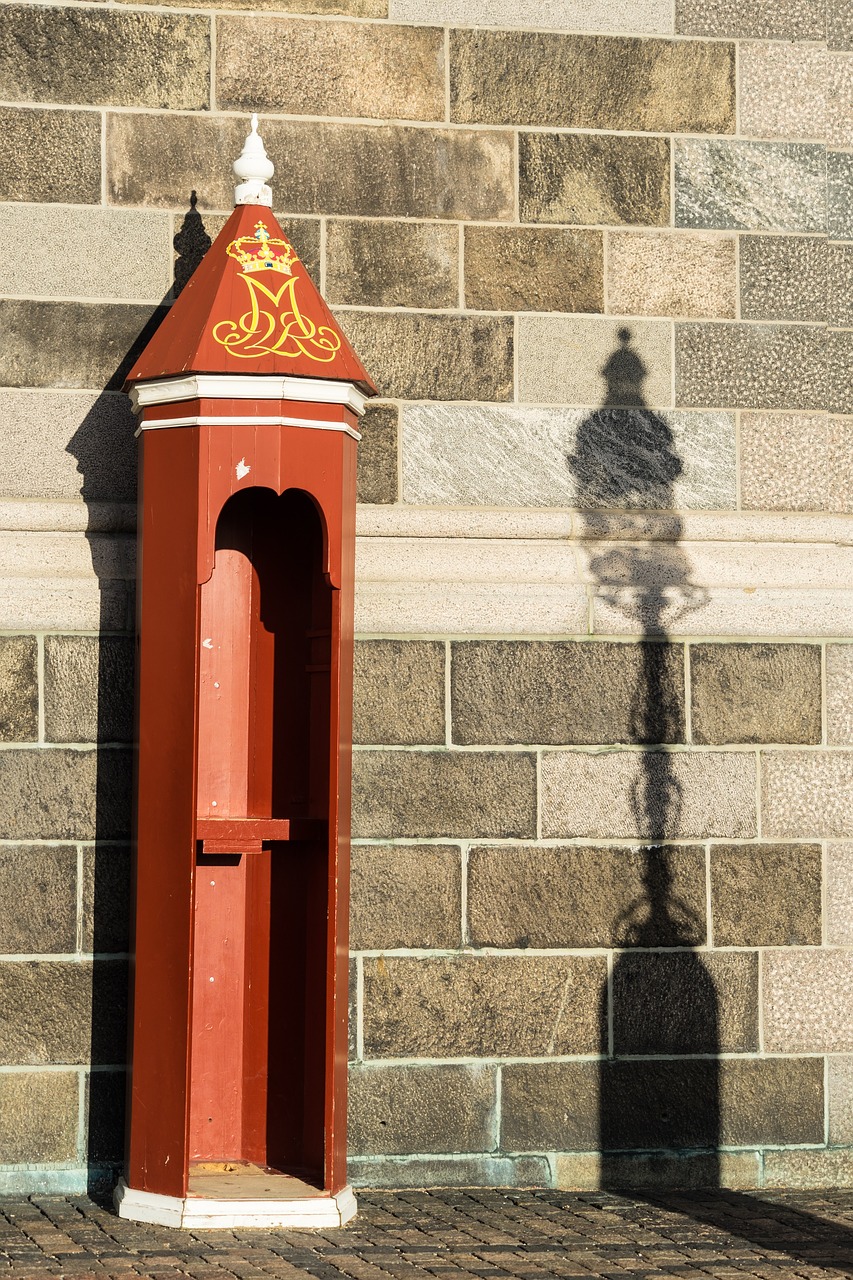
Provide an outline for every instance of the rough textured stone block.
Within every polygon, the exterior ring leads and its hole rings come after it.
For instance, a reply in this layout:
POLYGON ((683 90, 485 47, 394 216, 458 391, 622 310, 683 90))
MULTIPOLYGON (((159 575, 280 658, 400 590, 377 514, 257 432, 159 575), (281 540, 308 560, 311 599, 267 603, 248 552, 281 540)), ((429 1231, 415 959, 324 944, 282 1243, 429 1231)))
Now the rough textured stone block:
POLYGON ((129 847, 111 844, 84 850, 82 896, 82 950, 98 953, 126 952, 129 948, 131 903, 131 871, 129 847))
POLYGON ((697 848, 661 847, 645 850, 634 848, 534 848, 521 846, 505 848, 475 848, 470 851, 468 867, 468 916, 471 945, 478 947, 594 948, 639 946, 650 947, 701 945, 706 939, 704 854, 697 848), (660 902, 666 902, 667 911, 656 909, 660 902))
POLYGON ((853 1048, 853 1004, 850 999, 853 986, 853 954, 848 950, 812 950, 769 950, 764 957, 763 982, 763 1020, 765 1049, 770 1052, 849 1053, 853 1048))
POLYGON ((541 768, 542 804, 542 833, 544 837, 636 838, 646 839, 727 837, 748 838, 756 835, 755 760, 742 753, 605 752, 598 754, 554 751, 543 754, 541 768))
POLYGON ((853 3, 849 0, 835 0, 835 2, 827 7, 826 20, 826 35, 829 48, 839 50, 853 50, 853 3))
POLYGON ((581 1191, 600 1189, 626 1191, 631 1189, 694 1190, 727 1188, 740 1190, 757 1189, 761 1184, 761 1170, 758 1152, 716 1152, 712 1155, 701 1153, 631 1153, 602 1155, 589 1152, 558 1155, 555 1159, 554 1186, 560 1189, 581 1191))
POLYGON ((762 833, 769 836, 814 839, 853 838, 853 752, 765 752, 762 763, 762 833))
POLYGON ((843 843, 829 843, 827 847, 826 878, 826 940, 831 946, 853 946, 853 846, 843 843))
POLYGON ((489 1150, 495 1147, 496 1074, 494 1068, 459 1066, 386 1066, 360 1066, 349 1073, 348 1149, 355 1155, 378 1154, 409 1154, 414 1151, 450 1153, 489 1150))
POLYGON ((733 237, 716 235, 684 235, 666 232, 611 232, 608 238, 608 264, 607 287, 608 311, 615 314, 684 317, 734 317, 736 304, 735 242, 733 237))
POLYGON ((455 846, 382 844, 373 846, 355 845, 352 850, 352 874, 350 944, 352 950, 389 950, 397 948, 452 948, 461 946, 461 851, 455 846))
POLYGON ((741 479, 741 504, 746 509, 765 510, 850 512, 853 508, 853 419, 801 414, 745 414, 741 416, 740 445, 741 479))
POLYGON ((645 1055, 716 1054, 722 1052, 756 1052, 759 1048, 759 1009, 758 958, 756 953, 702 953, 683 951, 670 953, 626 952, 616 958, 612 976, 613 1044, 615 1055, 645 1055))
POLYGON ((88 1157, 90 1161, 99 1161, 121 1165, 125 1150, 125 1110, 127 1086, 126 1072, 96 1070, 88 1074, 86 1095, 88 1142, 88 1157))
POLYGON ((127 969, 124 961, 98 961, 93 964, 58 961, 33 961, 0 964, 0 996, 6 1016, 0 1039, 0 1062, 4 1065, 48 1065, 56 1063, 122 1062, 126 1051, 125 1030, 127 969))
POLYGON ((477 310, 603 312, 603 238, 598 232, 569 229, 516 228, 467 226, 464 233, 465 306, 477 310))
POLYGON ((445 647, 443 642, 378 640, 358 642, 355 650, 353 728, 354 741, 360 743, 400 745, 441 744, 445 742, 445 647))
POLYGON ((523 132, 519 136, 519 196, 520 214, 522 221, 550 223, 667 225, 670 217, 670 149, 667 139, 630 136, 523 132))
POLYGON ((819 743, 821 739, 821 651, 818 645, 751 644, 695 645, 690 647, 693 741, 704 744, 747 743, 819 743))
POLYGON ((16 742, 35 741, 38 736, 38 699, 37 648, 35 636, 2 636, 0 640, 0 742, 16 742))
POLYGON ((453 644, 451 666, 452 741, 465 745, 488 744, 605 744, 626 742, 667 743, 684 742, 683 650, 670 646, 572 642, 478 641, 453 644))
POLYGON ((45 735, 48 742, 129 742, 133 741, 134 641, 128 637, 48 636, 45 640, 45 735))
POLYGON ((748 142, 724 140, 682 139, 675 144, 675 226, 822 233, 825 229, 826 215, 825 150, 818 144, 748 142))
POLYGON ((6 337, 0 352, 0 380, 8 387, 102 387, 119 389, 138 355, 149 340, 165 311, 146 305, 103 304, 68 302, 40 302, 0 299, 0 324, 6 337))
POLYGON ((0 849, 0 954, 70 953, 76 951, 77 883, 77 851, 74 847, 7 846, 0 849))
POLYGON ((828 645, 826 653, 827 741, 832 745, 853 744, 853 646, 841 645, 828 645))
POLYGON ((827 84, 830 74, 830 62, 825 49, 816 46, 776 43, 760 43, 744 42, 739 48, 739 130, 744 136, 766 139, 799 139, 824 140, 827 128, 827 84))
POLYGON ((676 0, 676 31, 684 34, 705 36, 787 40, 822 41, 825 35, 824 5, 821 0, 676 0))
POLYGON ((364 960, 364 1044, 367 1057, 448 1057, 541 1056, 597 1053, 601 1035, 599 1000, 606 978, 604 956, 536 957, 463 956, 456 958, 414 958, 384 957, 364 960))
POLYGON ((223 17, 217 20, 216 61, 217 104, 221 109, 243 111, 258 110, 294 115, 368 117, 388 119, 442 120, 445 110, 444 34, 437 28, 297 20, 288 18, 253 16, 249 18, 223 17), (284 64, 298 70, 298 74, 281 75, 284 64))
POLYGON ((826 105, 825 137, 829 146, 841 148, 853 148, 853 60, 848 53, 835 52, 826 54, 827 73, 825 89, 826 105))
POLYGON ((461 122, 664 132, 735 132, 734 44, 657 40, 575 35, 565 36, 533 32, 460 30, 451 32, 450 55, 451 119, 461 122))
POLYGON ((370 838, 410 836, 534 837, 536 821, 536 769, 534 756, 525 753, 467 752, 405 752, 357 751, 353 758, 354 814, 352 835, 370 838))
POLYGON ((49 201, 99 204, 101 196, 101 123, 99 114, 89 111, 63 111, 7 107, 0 107, 0 199, 20 201, 49 201))
POLYGON ((853 1188, 853 1160, 849 1151, 820 1149, 804 1150, 767 1150, 764 1159, 764 1174, 763 1185, 769 1188, 784 1188, 787 1192, 800 1189, 853 1188))
POLYGON ((584 30, 599 32, 629 30, 639 32, 669 33, 672 29, 672 10, 669 0, 624 0, 617 9, 607 0, 388 0, 390 18, 400 21, 430 22, 462 25, 511 27, 522 26, 573 31, 584 30))
POLYGON ((831 286, 827 285, 828 292, 827 317, 830 324, 846 328, 853 327, 853 245, 837 244, 826 244, 827 266, 826 277, 831 286))
POLYGON ((36 10, 24 4, 6 6, 0 49, 0 95, 4 100, 25 99, 49 102, 194 110, 209 107, 210 81, 210 22, 201 16, 137 11, 39 6, 36 10))
MULTIPOLYGON (((369 18, 384 18, 388 16, 388 0, 286 0, 287 13, 312 15, 362 17, 369 18)), ((268 9, 281 10, 281 0, 226 0, 225 4, 217 0, 198 0, 197 8, 223 8, 261 10, 268 9)), ((145 3, 153 3, 157 0, 145 0, 145 3)))
POLYGON ((358 427, 363 437, 358 447, 357 487, 357 501, 361 503, 382 504, 396 503, 398 495, 398 427, 399 411, 396 406, 369 405, 358 427))
POLYGON ((853 332, 842 330, 829 330, 826 334, 827 394, 826 406, 831 414, 853 416, 853 332))
POLYGON ((38 750, 7 750, 0 753, 0 839, 113 839, 127 835, 130 823, 131 760, 129 752, 115 749, 77 751, 57 748, 38 750))
POLYGON ((331 303, 381 307, 456 308, 459 304, 459 236, 457 227, 439 223, 329 220, 327 231, 326 299, 331 303))
POLYGON ((823 409, 826 403, 828 353, 825 332, 817 326, 692 323, 675 324, 676 403, 686 406, 710 405, 751 409, 823 409))
MULTIPOLYGON (((489 220, 511 218, 514 212, 513 145, 510 133, 271 120, 262 121, 261 129, 269 154, 288 157, 288 208, 292 214, 313 214, 489 220)), ((200 209, 225 210, 234 203, 230 164, 239 153, 246 130, 245 119, 125 113, 107 118, 110 196, 113 202, 172 208, 186 200, 194 188, 200 209)))
POLYGON ((338 318, 348 337, 373 376, 382 395, 395 398, 454 400, 510 400, 513 393, 513 321, 508 317, 461 316, 353 311, 339 311, 338 318))
POLYGON ((5 1165, 76 1161, 77 1153, 79 1094, 78 1074, 69 1072, 17 1072, 0 1074, 0 1144, 5 1165))
POLYGON ((826 318, 828 298, 830 294, 828 268, 829 258, 827 242, 817 238, 755 235, 739 237, 739 272, 741 296, 741 314, 744 319, 799 320, 820 320, 826 318))
POLYGON ((819 845, 733 845, 713 847, 711 853, 711 902, 714 945, 720 947, 821 945, 821 850, 819 845))
POLYGON ((828 152, 827 157, 827 179, 828 221, 827 230, 830 238, 842 240, 853 240, 853 154, 842 152, 828 152))
POLYGON ((662 415, 643 408, 603 410, 446 405, 404 405, 402 421, 403 501, 416 504, 468 506, 615 508, 733 508, 736 500, 734 415, 724 413, 668 412, 662 415))
POLYGON ((514 1187, 535 1188, 551 1188, 552 1182, 549 1161, 543 1156, 526 1156, 470 1155, 472 1156, 362 1157, 348 1160, 348 1179, 354 1187, 401 1189, 406 1188, 514 1187))
POLYGON ((622 322, 613 319, 522 316, 518 322, 518 370, 519 396, 522 401, 590 405, 604 402, 606 406, 642 407, 646 405, 665 407, 672 404, 672 354, 671 325, 665 321, 637 320, 626 330, 622 322), (627 347, 619 335, 630 332, 631 347, 627 347))
POLYGON ((853 1057, 845 1056, 833 1056, 828 1058, 828 1101, 829 1123, 829 1143, 835 1145, 853 1145, 853 1057))

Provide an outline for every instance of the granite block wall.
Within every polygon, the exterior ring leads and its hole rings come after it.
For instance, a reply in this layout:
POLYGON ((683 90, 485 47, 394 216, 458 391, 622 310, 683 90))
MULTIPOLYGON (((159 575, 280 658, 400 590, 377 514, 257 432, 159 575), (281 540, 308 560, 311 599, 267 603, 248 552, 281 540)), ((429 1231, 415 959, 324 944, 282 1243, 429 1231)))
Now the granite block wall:
POLYGON ((121 1158, 128 933, 135 444, 122 378, 232 207, 232 168, 254 109, 274 163, 277 214, 382 390, 365 417, 359 469, 351 1050, 351 1178, 367 1185, 786 1186, 853 1184, 853 32, 844 7, 815 0, 235 0, 162 3, 6 3, 0 56, 0 600, 0 1190, 76 1189, 111 1176, 121 1158))

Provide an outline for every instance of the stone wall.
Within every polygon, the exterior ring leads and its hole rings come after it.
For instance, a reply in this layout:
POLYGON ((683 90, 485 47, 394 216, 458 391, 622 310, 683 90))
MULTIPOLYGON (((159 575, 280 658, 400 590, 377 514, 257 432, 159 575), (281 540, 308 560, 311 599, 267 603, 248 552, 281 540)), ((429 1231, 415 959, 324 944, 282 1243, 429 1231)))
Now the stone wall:
POLYGON ((352 1177, 358 1184, 797 1185, 853 1182, 853 376, 853 7, 813 0, 507 0, 262 0, 216 6, 5 3, 0 31, 0 319, 0 1189, 79 1188, 121 1159, 126 974, 135 449, 130 411, 119 389, 133 356, 224 221, 249 110, 260 110, 281 220, 382 389, 360 444, 352 992, 352 1177))

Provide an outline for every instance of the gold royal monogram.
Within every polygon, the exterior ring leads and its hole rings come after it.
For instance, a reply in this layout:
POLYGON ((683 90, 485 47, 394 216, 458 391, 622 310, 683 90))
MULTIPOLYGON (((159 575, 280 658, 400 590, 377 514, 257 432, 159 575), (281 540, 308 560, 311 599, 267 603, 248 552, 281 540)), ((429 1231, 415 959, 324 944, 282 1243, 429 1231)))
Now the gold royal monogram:
POLYGON ((250 293, 250 308, 237 320, 222 320, 213 327, 212 337, 238 358, 251 359, 273 354, 295 359, 300 355, 319 362, 330 362, 341 347, 340 335, 328 326, 318 326, 300 311, 296 295, 299 277, 292 274, 292 265, 296 260, 296 253, 286 240, 273 238, 263 222, 257 222, 255 237, 244 236, 227 245, 227 254, 241 264, 241 277, 250 293), (271 288, 261 280, 261 275, 275 281, 271 288), (281 284, 274 278, 278 275, 287 277, 281 284), (276 253, 274 247, 280 247, 284 252, 276 253))

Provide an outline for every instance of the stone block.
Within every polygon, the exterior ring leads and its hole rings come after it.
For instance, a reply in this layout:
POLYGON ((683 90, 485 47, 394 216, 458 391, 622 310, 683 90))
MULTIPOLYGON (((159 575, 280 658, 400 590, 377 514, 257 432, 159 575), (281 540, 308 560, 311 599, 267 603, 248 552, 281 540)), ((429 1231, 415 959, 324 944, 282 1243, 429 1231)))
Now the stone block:
POLYGON ((45 736, 47 741, 74 743, 93 742, 128 743, 133 741, 133 713, 135 645, 131 637, 49 636, 45 638, 44 668, 45 688, 45 736))
POLYGON ((8 387, 103 387, 119 390, 138 355, 150 339, 166 311, 143 304, 58 302, 0 299, 0 324, 6 337, 0 354, 0 380, 8 387))
POLYGON ((841 645, 828 645, 826 651, 827 739, 830 745, 853 745, 853 646, 841 645))
POLYGON ((3 33, 0 43, 0 96, 7 101, 16 100, 186 110, 207 109, 210 102, 210 23, 204 16, 121 9, 97 9, 9 4, 4 14, 3 33))
POLYGON ((83 855, 82 910, 82 950, 98 953, 119 953, 128 951, 130 943, 131 889, 130 849, 126 846, 110 844, 85 849, 83 855))
POLYGON ((462 882, 461 853, 457 846, 417 845, 356 845, 352 849, 352 870, 350 944, 352 950, 390 950, 400 948, 458 948, 462 942, 461 893, 462 882))
POLYGON ((465 956, 426 958, 382 957, 364 960, 364 1042, 366 1058, 543 1057, 598 1053, 602 1034, 600 1000, 607 979, 604 956, 465 956))
POLYGON ((683 227, 823 233, 826 225, 826 161, 824 148, 818 144, 736 141, 721 139, 681 139, 675 143, 675 226, 683 227))
POLYGON ((682 34, 703 36, 802 41, 821 41, 826 37, 823 0, 676 0, 675 29, 682 34))
POLYGON ((87 1083, 87 1109, 88 1161, 121 1165, 124 1159, 125 1147, 125 1110, 127 1086, 127 1077, 124 1071, 98 1071, 89 1072, 87 1083))
POLYGON ((706 941, 704 853, 698 848, 665 846, 651 849, 625 848, 512 846, 500 848, 473 848, 469 853, 467 902, 470 940, 474 947, 521 948, 564 948, 655 947, 701 945, 706 941), (665 912, 655 906, 665 902, 665 912))
POLYGON ((787 140, 804 139, 823 141, 827 131, 827 85, 830 75, 830 60, 825 50, 819 46, 773 42, 744 42, 739 47, 739 132, 748 137, 787 140))
POLYGON ((74 847, 13 845, 0 848, 0 954, 16 954, 73 953, 77 947, 77 851, 74 847))
POLYGON ((444 37, 441 29, 364 23, 329 22, 255 15, 251 17, 222 17, 217 20, 216 53, 216 92, 218 108, 237 111, 265 111, 293 115, 363 117, 387 119, 443 120, 445 111, 444 37), (280 74, 285 64, 298 69, 298 74, 280 74))
POLYGON ((461 29, 450 33, 450 89, 451 119, 463 123, 503 124, 627 131, 728 133, 735 130, 734 44, 577 35, 563 36, 548 33, 461 29))
POLYGON ((596 1151, 599 1145, 599 1086, 600 1064, 596 1062, 512 1063, 502 1067, 501 1149, 513 1151, 596 1151))
POLYGON ((828 7, 826 15, 826 36, 829 49, 853 51, 853 2, 849 0, 837 0, 837 2, 828 7))
POLYGON ((672 1153, 642 1153, 601 1155, 597 1152, 559 1155, 555 1158, 554 1187, 565 1190, 612 1190, 657 1189, 670 1192, 675 1187, 684 1190, 694 1190, 726 1188, 739 1190, 758 1189, 761 1171, 758 1152, 672 1153))
POLYGON ((767 836, 813 839, 853 838, 853 752, 793 752, 767 751, 762 758, 762 833, 767 836))
POLYGON ((594 753, 549 751, 541 756, 542 836, 603 839, 620 838, 660 839, 728 837, 746 839, 756 836, 755 759, 743 753, 687 753, 622 751, 594 753))
POLYGON ((20 742, 35 741, 38 737, 39 702, 37 664, 37 644, 34 636, 0 636, 0 742, 20 742))
POLYGON ((603 312, 603 238, 600 232, 572 229, 469 226, 464 229, 464 261, 465 305, 474 310, 497 311, 548 311, 603 312))
POLYGON ((327 227, 326 252, 327 256, 325 296, 330 303, 380 307, 457 308, 459 304, 459 234, 457 228, 448 224, 423 222, 359 221, 329 220, 327 227))
POLYGON ((821 849, 819 845, 750 844, 712 847, 710 872, 713 945, 720 947, 770 947, 812 945, 819 946, 821 942, 821 900, 822 886, 821 849))
POLYGON ((536 835, 536 766, 534 756, 526 753, 423 751, 356 751, 353 758, 354 817, 353 836, 369 838, 424 837, 458 837, 525 838, 536 835))
POLYGON ((827 847, 826 880, 826 940, 831 946, 853 946, 853 846, 843 843, 829 843, 827 847))
POLYGON ((0 839, 40 840, 113 839, 127 835, 130 827, 131 775, 130 752, 116 749, 83 750, 48 749, 0 751, 0 839))
POLYGON ((473 641, 454 643, 451 653, 451 712, 453 741, 465 745, 488 744, 548 744, 675 743, 684 741, 684 659, 681 647, 594 642, 473 641))
POLYGON ((853 418, 828 417, 824 414, 761 414, 743 413, 741 417, 740 443, 741 501, 745 509, 761 510, 853 512, 853 418))
POLYGON ((400 1066, 382 1064, 357 1067, 349 1072, 348 1150, 355 1156, 372 1154, 459 1153, 493 1150, 495 1146, 496 1073, 494 1068, 479 1066, 400 1066))
POLYGON ((617 11, 608 0, 550 0, 543 7, 542 0, 389 0, 389 16, 394 20, 473 26, 528 27, 574 31, 589 31, 600 32, 628 30, 639 32, 666 33, 672 32, 672 10, 669 0, 624 0, 617 11))
POLYGON ((667 321, 633 320, 628 331, 621 321, 605 318, 521 316, 518 321, 518 372, 519 398, 523 401, 561 404, 623 406, 627 408, 666 407, 672 405, 672 327, 667 321), (627 347, 619 335, 629 332, 632 347, 627 347))
MULTIPOLYGON (((312 15, 375 18, 387 18, 389 0, 287 0, 287 13, 312 15)), ((198 0, 197 8, 218 8, 263 10, 268 9, 281 10, 281 0, 226 0, 225 4, 217 0, 198 0)), ((145 0, 146 4, 156 0, 145 0)))
POLYGON ((550 1188, 552 1183, 548 1158, 540 1156, 469 1155, 469 1156, 362 1157, 348 1159, 348 1179, 354 1187, 399 1189, 448 1188, 475 1187, 550 1188))
POLYGON ((374 378, 381 394, 393 398, 449 400, 511 400, 513 393, 513 320, 507 317, 364 311, 346 310, 338 313, 337 317, 350 340, 374 378))
POLYGON ((825 136, 830 147, 847 148, 853 147, 853 59, 849 53, 835 52, 826 54, 827 72, 827 83, 825 87, 826 107, 826 117, 825 136))
POLYGON ((828 1141, 832 1145, 853 1145, 853 1057, 842 1055, 835 1055, 828 1058, 828 1074, 827 1078, 829 1127, 828 1141))
POLYGON ((73 1071, 61 1072, 40 1072, 22 1071, 0 1074, 0 1147, 5 1165, 74 1162, 78 1157, 77 1146, 79 1097, 78 1073, 73 1071))
POLYGON ((0 1063, 7 1065, 83 1064, 90 1062, 122 1063, 126 1051, 125 1034, 127 967, 123 961, 72 962, 58 961, 8 962, 0 966, 0 995, 5 1013, 3 1029, 0 1035, 0 1063))
POLYGON ((757 1052, 759 1048, 759 981, 757 953, 744 952, 722 953, 687 951, 668 953, 624 952, 614 962, 612 980, 613 1049, 616 1056, 706 1054, 757 1052))
POLYGON ((739 271, 741 298, 741 315, 744 319, 763 320, 820 320, 826 318, 829 289, 829 255, 827 241, 814 237, 743 235, 739 242, 739 271))
POLYGON ((853 954, 850 950, 810 949, 769 950, 764 956, 763 979, 763 1021, 765 1050, 772 1053, 850 1053, 853 1049, 853 1003, 850 998, 853 987, 853 954))
POLYGON ((828 206, 827 229, 830 239, 853 240, 853 153, 845 152, 828 152, 826 157, 827 171, 827 194, 828 206))
POLYGON ((748 409, 824 409, 826 402, 828 352, 825 332, 820 326, 709 323, 680 323, 675 325, 675 394, 678 405, 695 407, 710 405, 748 409))
POLYGON ((692 645, 690 651, 693 741, 700 744, 753 743, 820 743, 822 734, 821 649, 816 645, 764 644, 692 645))
POLYGON ((827 376, 827 398, 825 406, 831 414, 853 416, 853 331, 835 329, 825 333, 827 376))
POLYGON ((733 237, 709 234, 683 235, 678 233, 625 231, 608 234, 607 310, 614 314, 683 317, 734 317, 736 305, 735 241, 733 237))
POLYGON ((529 132, 519 133, 519 215, 524 222, 573 223, 584 225, 668 225, 670 218, 670 148, 667 139, 631 136, 529 132))
POLYGON ((383 504, 396 503, 398 495, 398 431, 399 409, 394 405, 369 405, 359 424, 362 439, 358 447, 357 482, 357 499, 358 503, 383 504))
POLYGON ((830 324, 846 328, 853 327, 853 245, 835 244, 826 245, 827 263, 826 280, 832 282, 831 290, 827 284, 828 294, 828 319, 830 324))
POLYGON ((734 415, 725 413, 667 412, 664 416, 642 408, 602 410, 474 405, 404 405, 402 415, 403 500, 407 503, 458 506, 617 508, 734 508, 736 498, 734 415))
MULTIPOLYGON (((514 216, 513 140, 509 132, 343 124, 269 119, 262 122, 261 129, 269 154, 288 157, 288 209, 293 214, 488 220, 514 216)), ((107 135, 110 198, 113 203, 178 208, 195 189, 200 209, 226 210, 233 204, 231 164, 241 147, 246 130, 245 118, 160 115, 127 113, 108 116, 107 135)))
POLYGON ((829 1150, 825 1149, 784 1150, 766 1151, 764 1158, 764 1172, 763 1185, 769 1188, 784 1188, 786 1192, 804 1189, 824 1189, 828 1187, 842 1189, 853 1188, 853 1153, 843 1150, 829 1150))
POLYGON ((354 678, 354 741, 358 743, 396 745, 442 744, 445 740, 445 647, 442 641, 416 641, 374 640, 357 642, 355 653, 354 678))
POLYGON ((98 205, 101 198, 101 122, 99 114, 91 111, 63 111, 0 106, 0 199, 33 202, 50 201, 98 205))

